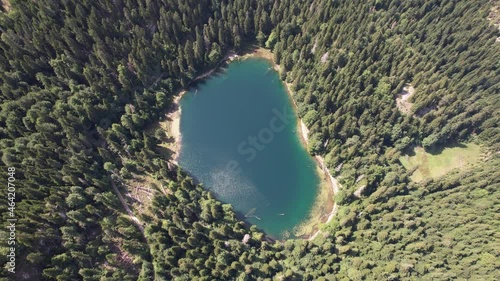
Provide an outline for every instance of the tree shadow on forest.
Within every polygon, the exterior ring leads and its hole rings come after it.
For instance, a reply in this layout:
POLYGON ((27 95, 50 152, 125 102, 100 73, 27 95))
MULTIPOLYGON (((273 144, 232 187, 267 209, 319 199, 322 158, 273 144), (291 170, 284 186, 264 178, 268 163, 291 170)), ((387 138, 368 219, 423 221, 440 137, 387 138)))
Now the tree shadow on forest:
MULTIPOLYGON (((175 154, 175 153, 172 149, 162 146, 157 146, 156 149, 159 154, 167 159, 172 159, 172 158, 175 154)), ((170 139, 173 137, 168 137, 166 138, 170 139)), ((170 141, 170 143, 173 143, 175 141, 170 141)))
POLYGON ((410 146, 406 148, 402 151, 402 155, 406 157, 406 156, 411 157, 416 156, 416 148, 419 146, 413 145, 410 146))
POLYGON ((444 149, 449 148, 467 148, 467 146, 461 143, 457 142, 451 142, 446 144, 440 145, 433 145, 432 147, 426 148, 425 147, 425 152, 430 154, 433 155, 438 155, 442 153, 444 149))
POLYGON ((467 146, 462 143, 458 142, 454 141, 456 142, 452 142, 445 144, 439 145, 437 144, 427 148, 420 146, 414 145, 410 146, 402 151, 404 156, 407 156, 412 157, 417 155, 417 151, 416 153, 417 148, 421 147, 425 150, 423 151, 432 155, 438 155, 442 153, 444 149, 449 148, 467 148, 467 146))

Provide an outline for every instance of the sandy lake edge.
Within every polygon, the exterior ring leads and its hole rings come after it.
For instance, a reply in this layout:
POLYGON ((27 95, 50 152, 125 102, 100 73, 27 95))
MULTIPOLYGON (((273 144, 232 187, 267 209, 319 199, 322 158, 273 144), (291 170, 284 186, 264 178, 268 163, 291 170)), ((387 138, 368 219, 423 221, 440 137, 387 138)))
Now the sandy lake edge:
POLYGON ((182 142, 182 135, 180 131, 180 123, 182 111, 180 101, 182 98, 188 91, 189 86, 193 83, 210 77, 213 74, 225 63, 232 61, 239 56, 234 53, 230 51, 217 65, 217 66, 199 75, 189 82, 186 88, 180 91, 176 94, 174 96, 170 109, 167 110, 166 117, 165 126, 168 132, 170 137, 174 138, 174 142, 169 147, 172 152, 172 158, 171 162, 178 166, 178 158, 180 153, 182 142))

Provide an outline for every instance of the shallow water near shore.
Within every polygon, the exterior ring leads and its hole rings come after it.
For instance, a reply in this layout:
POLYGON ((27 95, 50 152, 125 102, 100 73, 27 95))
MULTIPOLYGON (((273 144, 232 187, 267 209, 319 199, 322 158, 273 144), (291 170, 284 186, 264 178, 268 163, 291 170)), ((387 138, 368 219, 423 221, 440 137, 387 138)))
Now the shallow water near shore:
POLYGON ((178 160, 179 164, 201 182, 205 188, 211 191, 222 201, 229 204, 250 223, 254 224, 271 237, 281 239, 293 236, 294 228, 307 219, 313 206, 320 183, 314 160, 307 152, 297 133, 297 118, 286 90, 277 73, 269 62, 263 59, 252 58, 232 62, 218 74, 211 77, 186 93, 180 101, 182 112, 180 123, 180 131, 182 135, 182 145, 178 160))

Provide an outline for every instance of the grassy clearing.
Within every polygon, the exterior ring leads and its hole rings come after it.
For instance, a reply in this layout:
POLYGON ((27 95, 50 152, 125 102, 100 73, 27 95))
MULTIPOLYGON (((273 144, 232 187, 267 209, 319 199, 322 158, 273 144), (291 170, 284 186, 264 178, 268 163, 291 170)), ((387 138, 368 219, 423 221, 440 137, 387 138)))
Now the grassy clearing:
POLYGON ((481 148, 478 144, 469 143, 467 144, 462 144, 452 147, 439 148, 427 151, 421 147, 417 147, 408 155, 401 156, 399 160, 406 169, 414 171, 411 177, 413 181, 418 182, 427 178, 436 178, 442 176, 450 171, 454 169, 464 169, 478 161, 481 155, 481 148))

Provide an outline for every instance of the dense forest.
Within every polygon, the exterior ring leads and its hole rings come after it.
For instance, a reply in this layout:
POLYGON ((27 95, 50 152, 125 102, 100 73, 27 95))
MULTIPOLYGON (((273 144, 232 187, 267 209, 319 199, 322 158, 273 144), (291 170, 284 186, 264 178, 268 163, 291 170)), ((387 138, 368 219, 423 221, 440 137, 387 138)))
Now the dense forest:
MULTIPOLYGON (((496 280, 498 250, 500 166, 500 94, 500 56, 499 29, 488 20, 494 1, 436 0, 389 1, 263 0, 164 0, 64 1, 42 0, 34 1, 4 0, 0 17, 0 148, 2 179, 7 182, 9 167, 15 168, 16 274, 2 269, 0 280, 496 280), (222 203, 187 176, 157 146, 164 138, 161 131, 145 130, 163 118, 175 95, 201 73, 218 65, 229 52, 239 52, 251 45, 270 49, 281 66, 281 78, 292 85, 300 116, 311 130, 310 153, 324 156, 328 167, 344 188, 334 198, 341 208, 332 222, 322 227, 322 234, 314 240, 271 241, 264 233, 238 219, 231 206, 222 203), (485 152, 481 163, 462 171, 454 171, 441 178, 414 183, 397 159, 413 146, 432 148, 460 141, 476 141, 485 152), (133 209, 126 183, 138 177, 152 178, 149 188, 155 196, 141 210, 133 209), (409 115, 397 110, 395 97, 407 83, 416 89, 409 115), (361 177, 367 185, 358 196, 352 196, 361 177)), ((8 262, 8 230, 2 226, 1 264, 8 262)), ((3 222, 8 220, 7 186, 2 189, 3 222)))

